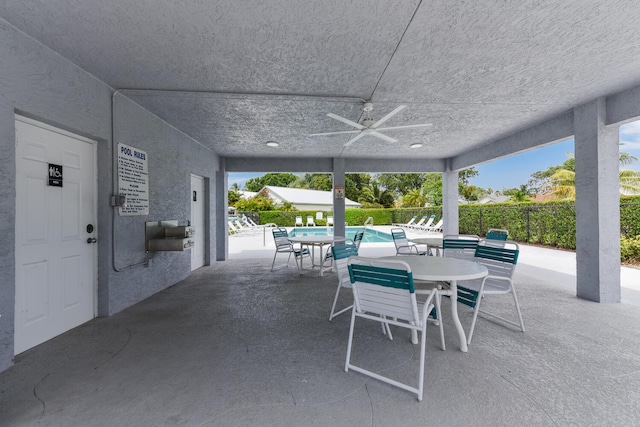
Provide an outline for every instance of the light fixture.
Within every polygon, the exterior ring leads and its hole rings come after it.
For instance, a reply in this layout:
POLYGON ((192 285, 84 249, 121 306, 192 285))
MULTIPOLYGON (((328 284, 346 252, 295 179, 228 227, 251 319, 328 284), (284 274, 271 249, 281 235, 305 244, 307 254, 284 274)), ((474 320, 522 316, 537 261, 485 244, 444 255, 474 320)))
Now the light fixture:
POLYGON ((267 141, 266 144, 267 146, 272 147, 278 147, 279 145, 280 144, 276 141, 267 141))
POLYGON ((422 147, 424 145, 421 143, 414 143, 410 145, 410 149, 411 148, 413 149, 422 147))

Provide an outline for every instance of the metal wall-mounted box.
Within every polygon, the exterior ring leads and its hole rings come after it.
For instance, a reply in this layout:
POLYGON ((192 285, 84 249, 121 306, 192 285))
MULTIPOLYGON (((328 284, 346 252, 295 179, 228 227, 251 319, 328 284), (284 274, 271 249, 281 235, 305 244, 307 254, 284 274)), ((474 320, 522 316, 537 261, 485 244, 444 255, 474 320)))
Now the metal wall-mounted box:
POLYGON ((195 234, 195 227, 187 226, 178 226, 174 227, 164 227, 165 238, 182 238, 193 237, 195 234))
POLYGON ((146 252, 165 251, 183 251, 192 248, 194 245, 195 228, 190 226, 179 226, 177 221, 173 220, 169 221, 161 221, 145 222, 146 252))

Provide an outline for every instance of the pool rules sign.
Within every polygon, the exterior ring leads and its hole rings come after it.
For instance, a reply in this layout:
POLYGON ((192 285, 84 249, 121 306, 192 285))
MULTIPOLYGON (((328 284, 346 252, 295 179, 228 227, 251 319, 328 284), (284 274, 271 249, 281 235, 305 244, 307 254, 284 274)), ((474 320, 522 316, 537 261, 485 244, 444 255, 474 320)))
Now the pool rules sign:
POLYGON ((133 147, 123 144, 118 144, 118 182, 119 194, 126 196, 125 206, 119 207, 119 214, 123 216, 140 216, 149 214, 149 197, 148 174, 148 160, 147 153, 133 147))

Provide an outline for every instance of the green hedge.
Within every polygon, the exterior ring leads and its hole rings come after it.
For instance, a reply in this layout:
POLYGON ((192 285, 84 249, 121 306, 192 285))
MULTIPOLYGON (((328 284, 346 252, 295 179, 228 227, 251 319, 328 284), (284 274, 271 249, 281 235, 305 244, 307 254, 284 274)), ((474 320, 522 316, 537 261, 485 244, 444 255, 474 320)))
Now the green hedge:
MULTIPOLYGON (((460 205, 459 210, 459 233, 483 235, 491 228, 501 228, 509 230, 510 238, 516 241, 547 245, 567 249, 576 249, 576 234, 575 203, 566 201, 553 201, 537 204, 532 203, 477 205, 460 205)), ((418 217, 436 215, 436 222, 442 215, 442 207, 426 207, 424 208, 396 209, 346 209, 346 220, 349 225, 362 225, 370 217, 374 218, 374 225, 386 225, 407 223, 414 215, 418 217)), ((626 239, 624 253, 629 253, 632 258, 636 247, 640 244, 635 236, 640 236, 640 197, 622 197, 620 207, 620 235, 626 239)), ((295 211, 291 212, 273 211, 259 212, 261 224, 274 223, 283 226, 294 226, 296 215, 302 215, 305 223, 308 215, 315 217, 315 211, 295 211)), ((323 220, 315 220, 317 225, 326 225, 326 212, 323 220)))

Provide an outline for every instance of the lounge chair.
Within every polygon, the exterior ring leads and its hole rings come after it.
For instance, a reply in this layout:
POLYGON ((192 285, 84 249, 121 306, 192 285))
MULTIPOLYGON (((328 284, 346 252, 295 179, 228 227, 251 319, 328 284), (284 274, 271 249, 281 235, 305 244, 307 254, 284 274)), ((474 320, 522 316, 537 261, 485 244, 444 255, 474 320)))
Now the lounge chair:
POLYGON ((417 217, 415 214, 406 224, 404 223, 393 223, 392 226, 407 227, 409 227, 414 224, 417 217))
POLYGON ((426 227, 421 228, 422 230, 430 232, 442 232, 443 227, 443 219, 441 218, 436 224, 432 226, 426 227))
POLYGON ((332 226, 334 225, 333 216, 329 215, 327 217, 326 225, 328 226, 332 226))
POLYGON ((313 216, 309 215, 307 218, 306 226, 316 226, 313 216))
POLYGON ((428 217, 425 215, 416 223, 407 227, 411 228, 419 228, 424 224, 428 217))
POLYGON ((424 224, 420 225, 416 224, 413 228, 420 229, 418 230, 423 230, 427 229, 432 226, 433 223, 435 219, 435 215, 431 215, 428 220, 424 224))

